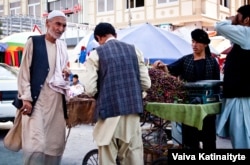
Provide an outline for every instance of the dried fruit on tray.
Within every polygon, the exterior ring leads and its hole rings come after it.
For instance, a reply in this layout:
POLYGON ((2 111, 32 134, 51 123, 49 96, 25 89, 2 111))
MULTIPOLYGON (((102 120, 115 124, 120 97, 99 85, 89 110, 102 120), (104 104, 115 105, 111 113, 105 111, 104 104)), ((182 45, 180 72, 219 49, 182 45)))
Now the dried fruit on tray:
POLYGON ((151 79, 151 88, 146 91, 147 92, 147 96, 144 99, 145 102, 157 102, 172 103, 176 102, 181 103, 185 103, 187 99, 186 97, 186 93, 184 87, 184 81, 183 81, 176 77, 171 75, 168 73, 158 69, 153 68, 149 68, 149 75, 151 79))

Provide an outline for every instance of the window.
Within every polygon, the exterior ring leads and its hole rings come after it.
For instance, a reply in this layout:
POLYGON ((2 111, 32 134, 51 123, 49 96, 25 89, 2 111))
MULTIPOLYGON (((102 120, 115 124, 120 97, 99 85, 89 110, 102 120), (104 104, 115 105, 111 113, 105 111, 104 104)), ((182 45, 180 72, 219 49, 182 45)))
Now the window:
MULTIPOLYGON (((73 9, 74 5, 77 5, 78 4, 78 0, 60 0, 55 1, 52 1, 48 3, 48 7, 49 11, 56 10, 64 10, 69 9, 69 10, 73 9)), ((78 13, 75 13, 67 15, 68 16, 67 19, 68 22, 73 22, 77 23, 78 21, 78 13)))
MULTIPOLYGON (((54 10, 61 10, 62 8, 60 2, 61 1, 55 1, 54 4, 54 10)), ((52 10, 52 9, 51 8, 51 10, 52 10)))
POLYGON ((127 0, 127 8, 131 8, 142 7, 144 6, 144 0, 127 0))
POLYGON ((177 2, 179 0, 158 0, 158 4, 169 3, 173 2, 177 2))
POLYGON ((10 14, 13 15, 17 15, 22 13, 20 13, 21 9, 20 11, 20 6, 21 6, 20 2, 21 1, 17 2, 10 3, 10 14))
POLYGON ((98 12, 102 12, 113 11, 114 9, 113 5, 114 7, 114 0, 98 0, 97 9, 98 7, 98 12))
POLYGON ((39 3, 40 3, 40 0, 28 0, 28 4, 39 3))
POLYGON ((32 5, 33 6, 29 5, 28 6, 28 15, 30 16, 34 16, 34 11, 35 13, 34 9, 34 6, 32 5))
POLYGON ((250 4, 250 0, 242 0, 242 4, 245 5, 250 4))
POLYGON ((220 5, 225 7, 229 8, 229 0, 220 0, 220 5))
POLYGON ((40 5, 40 1, 38 0, 29 0, 28 3, 28 12, 30 16, 40 17, 41 15, 40 5))
POLYGON ((0 16, 3 16, 4 15, 3 6, 4 5, 0 5, 0 16))

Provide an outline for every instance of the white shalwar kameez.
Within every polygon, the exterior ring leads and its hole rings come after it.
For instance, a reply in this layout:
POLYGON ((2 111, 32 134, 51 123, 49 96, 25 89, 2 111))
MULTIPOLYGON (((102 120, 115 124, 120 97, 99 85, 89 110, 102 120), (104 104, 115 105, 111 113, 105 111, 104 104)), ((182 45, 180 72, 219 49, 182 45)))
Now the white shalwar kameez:
MULTIPOLYGON (((31 116, 23 115, 22 118, 22 147, 24 155, 24 165, 59 165, 61 160, 62 155, 65 147, 65 128, 66 126, 64 116, 62 100, 62 94, 54 91, 48 85, 48 83, 54 73, 55 69, 56 61, 56 44, 50 42, 46 40, 46 44, 48 55, 50 70, 41 91, 37 101, 34 107, 33 112, 31 116)), ((23 58, 23 62, 25 67, 20 67, 20 76, 26 76, 19 79, 18 84, 19 92, 24 100, 32 100, 30 90, 29 82, 30 78, 30 74, 27 66, 30 66, 32 58, 32 52, 33 44, 31 39, 29 39, 26 46, 27 50, 24 51, 23 58)))

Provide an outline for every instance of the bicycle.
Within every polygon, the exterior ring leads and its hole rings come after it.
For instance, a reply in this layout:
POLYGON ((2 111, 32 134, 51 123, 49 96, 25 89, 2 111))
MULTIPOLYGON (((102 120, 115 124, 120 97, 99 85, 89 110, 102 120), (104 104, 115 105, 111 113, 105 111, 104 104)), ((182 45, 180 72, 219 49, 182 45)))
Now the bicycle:
MULTIPOLYGON (((93 149, 89 151, 84 157, 82 163, 82 165, 98 165, 98 149, 93 149)), ((116 161, 117 165, 120 165, 119 160, 117 157, 116 161)))
MULTIPOLYGON (((166 165, 168 164, 167 153, 168 149, 173 146, 170 144, 168 144, 168 141, 172 139, 171 134, 171 130, 169 125, 171 122, 162 119, 152 115, 149 112, 145 112, 145 114, 141 116, 141 125, 142 127, 147 123, 151 124, 150 128, 141 130, 146 131, 147 132, 143 132, 142 135, 144 150, 144 164, 147 165, 166 165), (147 154, 148 153, 153 155, 150 160, 147 154)), ((84 157, 82 163, 82 165, 98 165, 98 149, 91 149, 84 157)), ((120 165, 119 160, 117 157, 117 165, 120 165)))
POLYGON ((89 151, 84 157, 82 163, 82 165, 98 165, 98 149, 93 149, 89 151))

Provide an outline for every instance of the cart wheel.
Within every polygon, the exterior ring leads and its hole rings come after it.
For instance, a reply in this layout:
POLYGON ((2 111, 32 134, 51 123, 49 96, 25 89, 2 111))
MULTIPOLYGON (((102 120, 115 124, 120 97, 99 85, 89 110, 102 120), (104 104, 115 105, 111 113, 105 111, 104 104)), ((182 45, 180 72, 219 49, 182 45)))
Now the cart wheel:
POLYGON ((94 149, 90 151, 84 156, 83 160, 82 165, 98 165, 98 149, 94 149))
POLYGON ((152 162, 152 165, 168 165, 168 158, 166 157, 161 157, 157 159, 152 162))
MULTIPOLYGON (((83 160, 82 165, 98 165, 98 149, 94 149, 90 151, 84 156, 83 160)), ((118 157, 117 156, 116 163, 117 165, 121 165, 120 164, 118 157)))

